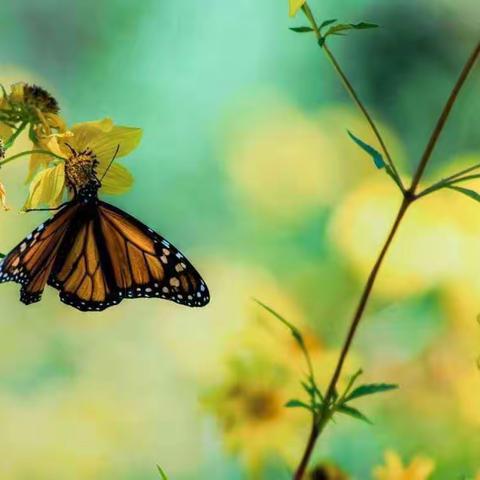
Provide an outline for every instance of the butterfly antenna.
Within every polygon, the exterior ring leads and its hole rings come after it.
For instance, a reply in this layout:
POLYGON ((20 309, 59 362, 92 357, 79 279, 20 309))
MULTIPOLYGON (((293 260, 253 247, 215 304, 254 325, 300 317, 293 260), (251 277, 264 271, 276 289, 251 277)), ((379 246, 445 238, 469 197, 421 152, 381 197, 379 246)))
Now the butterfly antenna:
POLYGON ((100 184, 111 167, 119 151, 120 145, 121 144, 118 144, 114 153, 111 160, 110 161, 108 166, 102 176, 100 180, 100 184))

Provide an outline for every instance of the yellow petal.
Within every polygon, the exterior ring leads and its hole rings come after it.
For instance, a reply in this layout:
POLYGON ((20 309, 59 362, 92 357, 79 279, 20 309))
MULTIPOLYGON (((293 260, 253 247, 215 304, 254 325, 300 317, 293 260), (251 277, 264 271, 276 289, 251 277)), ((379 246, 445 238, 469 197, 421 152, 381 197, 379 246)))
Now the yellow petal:
MULTIPOLYGON (((102 194, 118 195, 126 192, 133 186, 133 177, 129 170, 122 165, 114 163, 109 169, 102 181, 102 194)), ((103 171, 99 170, 99 179, 103 175, 103 171)))
POLYGON ((55 129, 62 133, 66 131, 67 129, 66 123, 60 115, 52 113, 44 113, 44 116, 46 121, 50 127, 55 129))
POLYGON ((29 196, 24 206, 24 209, 36 208, 43 204, 47 204, 51 207, 56 207, 61 201, 63 194, 65 183, 65 177, 64 164, 61 163, 55 166, 45 169, 41 171, 35 176, 30 185, 30 191, 29 196))
POLYGON ((110 131, 97 136, 96 138, 92 139, 88 146, 90 147, 95 154, 99 162, 100 167, 106 167, 110 162, 118 146, 119 149, 116 157, 121 157, 127 155, 139 145, 142 135, 142 130, 138 128, 115 126, 110 131))
POLYGON ((408 469, 408 478, 411 478, 413 480, 426 480, 429 478, 435 467, 434 463, 431 459, 423 457, 415 457, 408 469))
POLYGON ((8 139, 12 135, 13 131, 11 127, 10 127, 4 123, 0 122, 0 139, 4 140, 4 141, 8 139))
MULTIPOLYGON (((34 153, 30 156, 29 165, 29 169, 27 178, 25 183, 29 183, 33 178, 38 169, 42 167, 44 168, 48 167, 50 163, 54 160, 54 157, 50 155, 41 153, 34 153)), ((38 150, 53 151, 49 146, 50 138, 40 138, 34 146, 34 151, 38 150)))
POLYGON ((2 183, 0 181, 0 204, 5 211, 10 209, 7 207, 6 200, 6 192, 4 187, 2 183))
POLYGON ((289 15, 293 17, 294 16, 295 16, 299 9, 305 4, 306 0, 289 0, 289 15))
POLYGON ((106 167, 110 162, 118 146, 119 150, 117 156, 120 157, 127 155, 138 146, 142 136, 142 130, 138 128, 119 126, 114 126, 112 120, 108 118, 100 121, 84 122, 73 126, 71 130, 74 136, 70 143, 78 151, 90 148, 95 154, 101 166, 106 167))

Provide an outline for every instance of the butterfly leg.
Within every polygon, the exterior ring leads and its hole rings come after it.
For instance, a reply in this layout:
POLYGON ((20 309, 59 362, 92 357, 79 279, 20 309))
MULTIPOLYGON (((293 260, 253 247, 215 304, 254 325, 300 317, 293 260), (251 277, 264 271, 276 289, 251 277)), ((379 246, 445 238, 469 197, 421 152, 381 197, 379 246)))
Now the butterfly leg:
POLYGON ((65 206, 71 202, 65 202, 63 203, 57 207, 53 208, 37 209, 26 209, 23 211, 28 212, 49 211, 57 211, 64 207, 65 206))

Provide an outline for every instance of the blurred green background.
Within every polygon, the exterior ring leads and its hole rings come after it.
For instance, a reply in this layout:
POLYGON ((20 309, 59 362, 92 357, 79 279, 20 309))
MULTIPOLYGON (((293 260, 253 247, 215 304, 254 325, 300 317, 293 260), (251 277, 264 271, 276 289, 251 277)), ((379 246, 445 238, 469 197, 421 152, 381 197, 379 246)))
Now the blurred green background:
MULTIPOLYGON (((310 335, 316 370, 326 383, 363 283, 400 201, 395 189, 348 138, 347 129, 374 145, 375 141, 311 36, 291 33, 287 27, 305 24, 303 18, 289 19, 287 0, 134 1, 120 0, 71 2, 19 0, 3 4, 0 19, 0 81, 7 85, 20 80, 40 84, 55 95, 69 124, 111 116, 117 124, 144 128, 142 145, 124 162, 135 175, 135 187, 123 197, 107 199, 153 227, 184 251, 205 277, 212 293, 212 304, 198 311, 163 302, 136 299, 99 314, 83 314, 60 303, 54 290, 47 291, 42 302, 27 308, 18 301, 18 286, 6 283, 0 290, 0 477, 7 480, 100 479, 130 480, 159 478, 154 465, 161 464, 173 480, 243 478, 286 479, 300 457, 310 427, 307 414, 281 408, 287 400, 300 394, 297 384, 306 367, 287 333, 250 301, 253 295, 278 310, 310 335)), ((369 380, 400 383, 400 390, 361 405, 375 424, 372 428, 345 417, 332 424, 320 443, 313 463, 329 462, 340 466, 351 478, 368 479, 390 449, 407 463, 420 454, 436 463, 432 479, 474 478, 480 471, 480 373, 475 362, 480 353, 480 210, 470 199, 443 192, 417 204, 408 215, 381 274, 346 373, 362 365, 369 380)), ((331 47, 381 127, 406 179, 412 172, 453 83, 479 35, 480 9, 477 0, 345 0, 310 0, 318 19, 337 18, 345 22, 371 21, 382 27, 332 39, 331 47)), ((434 180, 460 166, 480 162, 479 111, 480 76, 477 68, 463 91, 425 177, 434 180)), ((27 193, 26 161, 18 160, 0 171, 12 209, 0 215, 0 251, 5 253, 44 218, 42 213, 19 214, 27 193)), ((19 139, 15 152, 30 148, 27 139, 19 139)))

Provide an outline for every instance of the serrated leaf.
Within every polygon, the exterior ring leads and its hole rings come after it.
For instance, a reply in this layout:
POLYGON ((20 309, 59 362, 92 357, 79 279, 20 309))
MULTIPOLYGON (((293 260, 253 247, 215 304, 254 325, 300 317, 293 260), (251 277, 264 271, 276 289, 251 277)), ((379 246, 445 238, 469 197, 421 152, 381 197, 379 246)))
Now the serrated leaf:
POLYGON ((398 385, 392 384, 387 384, 381 383, 383 384, 368 384, 362 385, 356 388, 346 397, 345 402, 347 402, 360 397, 374 394, 379 393, 385 392, 399 388, 398 385))
POLYGON ((323 28, 336 22, 337 22, 337 19, 330 19, 322 22, 319 27, 319 30, 323 29, 323 28))
POLYGON ((313 30, 311 27, 305 26, 301 26, 303 27, 291 27, 288 29, 294 32, 299 33, 313 32, 313 30))
POLYGON ((382 154, 375 149, 375 148, 364 142, 353 134, 353 133, 347 130, 348 134, 353 141, 372 157, 376 167, 379 169, 385 168, 385 162, 384 162, 382 154))
POLYGON ((480 194, 470 189, 465 188, 463 187, 459 187, 451 185, 448 185, 447 188, 449 188, 453 190, 455 190, 469 197, 478 202, 480 202, 480 194))
POLYGON ((361 420, 371 425, 373 424, 364 414, 357 409, 353 407, 344 404, 336 408, 336 411, 343 414, 348 415, 356 419, 361 420))
POLYGON ((286 408, 302 408, 312 411, 312 407, 304 402, 301 401, 297 399, 291 399, 293 400, 289 400, 285 405, 286 408))
POLYGON ((162 468, 158 465, 157 464, 157 468, 160 475, 162 479, 163 480, 168 480, 168 477, 162 468))

